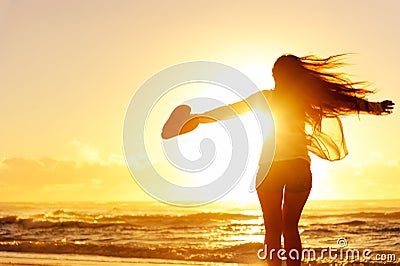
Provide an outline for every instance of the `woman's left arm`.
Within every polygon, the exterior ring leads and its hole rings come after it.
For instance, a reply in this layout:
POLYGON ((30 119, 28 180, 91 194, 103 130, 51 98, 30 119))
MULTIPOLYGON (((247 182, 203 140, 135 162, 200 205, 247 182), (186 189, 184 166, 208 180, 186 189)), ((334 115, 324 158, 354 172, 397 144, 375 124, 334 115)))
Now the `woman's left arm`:
POLYGON ((393 111, 394 107, 394 103, 390 100, 385 100, 381 102, 370 102, 366 100, 357 98, 357 104, 360 112, 362 112, 370 114, 380 115, 385 114, 389 114, 393 111))

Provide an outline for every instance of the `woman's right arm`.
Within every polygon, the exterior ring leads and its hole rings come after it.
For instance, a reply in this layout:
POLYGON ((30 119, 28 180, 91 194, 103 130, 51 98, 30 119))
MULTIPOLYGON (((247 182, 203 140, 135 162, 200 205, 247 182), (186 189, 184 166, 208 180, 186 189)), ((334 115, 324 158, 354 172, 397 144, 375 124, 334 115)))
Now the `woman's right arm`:
POLYGON ((219 107, 203 113, 201 114, 195 114, 195 118, 199 119, 199 123, 210 123, 222 120, 226 120, 231 119, 237 117, 238 114, 242 114, 245 113, 251 109, 248 105, 245 100, 243 100, 238 102, 224 106, 219 107))
POLYGON ((266 97, 270 91, 261 91, 251 95, 244 100, 240 101, 224 106, 219 107, 203 113, 201 114, 195 114, 192 116, 200 122, 198 123, 210 123, 222 120, 226 120, 230 119, 235 118, 239 115, 247 112, 252 111, 252 107, 257 107, 265 101, 263 97, 266 97))

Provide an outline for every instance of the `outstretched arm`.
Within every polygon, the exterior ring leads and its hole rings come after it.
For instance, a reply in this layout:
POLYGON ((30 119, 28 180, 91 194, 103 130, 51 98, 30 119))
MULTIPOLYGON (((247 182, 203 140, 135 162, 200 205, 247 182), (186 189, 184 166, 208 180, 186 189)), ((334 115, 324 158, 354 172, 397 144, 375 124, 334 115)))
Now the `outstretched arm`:
POLYGON ((198 119, 199 123, 210 123, 222 120, 226 120, 230 119, 235 118, 239 115, 247 112, 252 111, 252 107, 257 107, 261 106, 266 103, 264 99, 268 96, 270 91, 262 91, 255 93, 250 96, 244 100, 235 103, 220 107, 214 109, 201 114, 197 114, 193 115, 193 118, 198 119))
POLYGON ((345 102, 339 101, 338 105, 343 108, 354 112, 355 113, 380 115, 389 114, 393 111, 394 105, 394 103, 390 100, 385 100, 381 102, 370 102, 364 99, 354 97, 354 101, 343 101, 345 102))
POLYGON ((393 110, 394 106, 394 103, 390 100, 385 100, 381 102, 370 102, 366 100, 362 99, 357 99, 360 112, 370 114, 381 115, 386 114, 390 114, 393 110))
POLYGON ((199 120, 199 123, 210 123, 222 120, 226 120, 231 119, 237 117, 238 114, 242 114, 247 112, 251 110, 249 105, 247 104, 245 100, 243 100, 238 102, 224 106, 219 107, 203 113, 201 114, 197 114, 193 115, 199 120))
POLYGON ((181 105, 175 108, 167 121, 164 125, 161 135, 162 139, 168 139, 192 131, 201 123, 209 123, 221 120, 225 120, 237 117, 237 115, 251 111, 255 108, 268 109, 268 105, 265 100, 268 95, 270 95, 270 91, 260 91, 241 101, 214 109, 210 111, 200 114, 190 114, 190 107, 187 105, 181 105))
POLYGON ((245 102, 247 101, 243 100, 238 102, 216 108, 201 114, 190 114, 190 115, 186 122, 182 127, 179 134, 183 134, 194 130, 201 123, 211 123, 216 122, 222 120, 226 120, 237 117, 238 114, 241 114, 251 110, 250 106, 245 102))

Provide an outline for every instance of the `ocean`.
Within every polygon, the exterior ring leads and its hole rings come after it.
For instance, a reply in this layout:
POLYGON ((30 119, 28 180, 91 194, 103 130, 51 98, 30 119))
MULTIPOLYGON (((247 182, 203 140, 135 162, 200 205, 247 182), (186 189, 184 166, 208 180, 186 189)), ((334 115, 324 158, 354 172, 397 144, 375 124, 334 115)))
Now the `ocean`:
MULTIPOLYGON (((227 202, 217 202, 210 205, 193 208, 174 207, 158 202, 60 202, 56 203, 0 203, 0 262, 40 262, 45 264, 49 261, 54 263, 61 260, 72 265, 87 265, 95 263, 103 265, 144 264, 164 265, 213 264, 257 264, 262 263, 257 254, 263 248, 264 230, 261 212, 258 204, 227 202)), ((318 264, 330 262, 365 262, 394 265, 400 265, 400 200, 342 201, 322 201, 310 200, 306 206, 301 219, 299 228, 304 248, 315 250, 314 257, 305 258, 304 263, 318 264), (338 257, 332 258, 326 253, 321 256, 322 249, 333 249, 336 255, 347 250, 359 250, 360 257, 338 257), (369 250, 367 259, 361 255, 364 250, 369 250)))

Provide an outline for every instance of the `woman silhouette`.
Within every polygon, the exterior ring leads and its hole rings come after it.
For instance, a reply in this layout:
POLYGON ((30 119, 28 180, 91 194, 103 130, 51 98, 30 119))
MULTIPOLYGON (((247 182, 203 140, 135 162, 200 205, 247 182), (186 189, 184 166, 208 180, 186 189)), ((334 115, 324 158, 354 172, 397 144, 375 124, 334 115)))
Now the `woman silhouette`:
POLYGON ((381 102, 368 102, 366 96, 374 92, 363 88, 363 83, 351 81, 342 75, 331 70, 344 65, 341 62, 342 54, 323 58, 312 56, 299 57, 287 54, 278 58, 274 64, 272 72, 275 83, 275 90, 266 90, 255 93, 245 100, 211 110, 202 114, 191 114, 189 122, 184 125, 180 133, 186 133, 196 128, 199 123, 209 123, 232 118, 232 108, 238 115, 252 110, 246 102, 253 106, 266 97, 274 117, 276 148, 272 164, 264 161, 263 152, 260 157, 257 179, 259 183, 257 190, 258 197, 261 205, 266 232, 265 237, 266 257, 270 265, 281 265, 282 254, 277 251, 281 249, 281 234, 284 238, 284 254, 287 259, 287 265, 301 265, 302 246, 297 226, 304 206, 308 198, 312 185, 309 151, 313 152, 324 159, 337 160, 347 155, 347 149, 345 144, 341 125, 338 117, 342 115, 365 113, 379 115, 392 113, 394 103, 388 100, 381 102), (327 135, 322 126, 325 118, 333 118, 337 125, 336 130, 327 135), (306 132, 307 125, 311 130, 311 134, 306 132), (265 169, 271 164, 271 169, 265 169))

